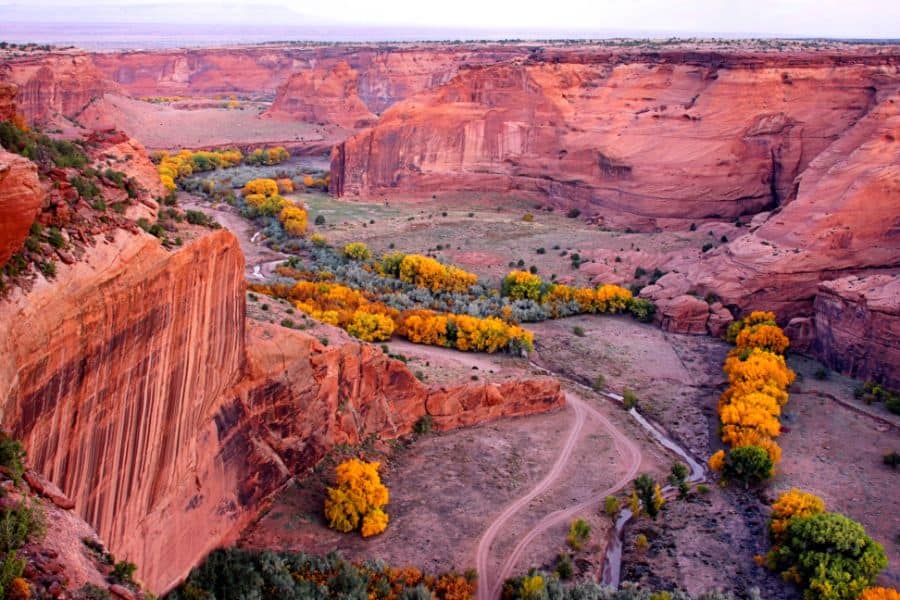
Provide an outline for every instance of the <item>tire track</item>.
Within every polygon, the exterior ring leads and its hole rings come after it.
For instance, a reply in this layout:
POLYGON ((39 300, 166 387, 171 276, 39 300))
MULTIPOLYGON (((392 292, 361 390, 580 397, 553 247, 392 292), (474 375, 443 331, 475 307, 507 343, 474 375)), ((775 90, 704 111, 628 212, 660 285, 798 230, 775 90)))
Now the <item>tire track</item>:
MULTIPOLYGON (((488 585, 488 581, 490 549, 498 534, 509 519, 536 497, 548 489, 559 477, 566 465, 577 442, 585 421, 585 404, 578 401, 570 404, 575 409, 575 419, 563 448, 547 475, 533 488, 528 493, 514 501, 492 522, 482 535, 476 551, 476 567, 479 574, 479 583, 476 598, 480 600, 492 600, 492 586, 488 585)), ((567 393, 567 401, 570 399, 567 393)))
POLYGON ((521 556, 530 543, 543 532, 622 488, 634 478, 641 464, 642 455, 638 446, 610 422, 606 416, 572 393, 566 392, 566 401, 575 410, 576 418, 565 445, 550 471, 532 490, 509 505, 491 524, 480 539, 476 554, 476 564, 479 575, 477 600, 493 600, 500 596, 503 583, 511 574, 521 556), (616 450, 621 456, 628 458, 628 470, 617 480, 613 486, 595 494, 587 500, 572 507, 555 511, 547 515, 540 521, 520 540, 493 578, 489 573, 490 548, 505 523, 535 498, 549 488, 561 475, 568 462, 584 424, 586 416, 597 420, 613 439, 616 450))

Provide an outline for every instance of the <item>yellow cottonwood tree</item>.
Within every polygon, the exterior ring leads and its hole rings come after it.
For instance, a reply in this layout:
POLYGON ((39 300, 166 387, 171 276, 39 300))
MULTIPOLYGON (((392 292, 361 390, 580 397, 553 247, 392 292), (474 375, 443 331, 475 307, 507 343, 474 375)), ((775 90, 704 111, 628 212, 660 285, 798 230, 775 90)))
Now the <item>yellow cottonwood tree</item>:
POLYGON ((324 505, 325 515, 331 528, 343 532, 349 532, 361 528, 362 535, 366 537, 383 532, 388 525, 388 516, 383 510, 389 499, 388 489, 381 482, 379 474, 380 462, 365 462, 354 458, 342 463, 336 467, 336 486, 328 488, 324 505))

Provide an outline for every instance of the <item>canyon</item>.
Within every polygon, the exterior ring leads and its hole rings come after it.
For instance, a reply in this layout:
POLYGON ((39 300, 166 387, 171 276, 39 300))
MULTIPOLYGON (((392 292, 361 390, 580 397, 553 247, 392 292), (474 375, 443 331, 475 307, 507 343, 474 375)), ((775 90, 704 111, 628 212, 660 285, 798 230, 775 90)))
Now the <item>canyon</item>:
MULTIPOLYGON (((655 324, 673 335, 721 336, 731 321, 753 310, 775 310, 794 347, 840 373, 900 388, 900 53, 895 46, 777 52, 693 48, 637 49, 527 43, 267 45, 228 48, 92 53, 72 49, 11 56, 0 63, 0 122, 23 121, 83 147, 97 170, 119 169, 139 185, 136 193, 105 184, 102 198, 122 211, 106 213, 78 197, 71 168, 49 168, 0 148, 0 268, 23 248, 35 225, 60 228, 67 248, 40 247, 60 260, 54 273, 3 291, 0 313, 0 424, 25 446, 36 483, 65 505, 71 530, 98 537, 116 556, 138 564, 138 577, 152 592, 170 591, 213 549, 238 542, 291 481, 303 478, 336 448, 408 437, 424 417, 441 433, 503 418, 544 414, 568 406, 559 379, 524 371, 503 382, 482 375, 495 364, 466 365, 453 382, 431 382, 380 347, 345 337, 327 337, 249 318, 243 244, 229 230, 179 224, 177 245, 163 244, 144 227, 172 209, 142 141, 175 111, 188 120, 202 112, 219 128, 210 146, 247 148, 286 141, 295 156, 329 156, 331 197, 348 204, 384 206, 386 214, 361 225, 372 233, 396 206, 422 205, 443 217, 476 196, 485 212, 525 212, 554 234, 566 228, 542 223, 543 213, 573 214, 580 226, 630 235, 681 235, 706 227, 713 243, 698 252, 653 258, 659 274, 638 293, 656 304, 655 324), (271 132, 300 125, 292 139, 271 132), (251 139, 247 123, 268 127, 251 139), (150 116, 125 119, 124 107, 150 116), (222 108, 234 96, 240 108, 222 108)), ((563 277, 598 284, 614 269, 587 263, 582 271, 563 277)), ((329 217, 329 241, 351 231, 348 220, 329 217)), ((623 255, 630 269, 638 249, 622 240, 608 257, 623 255)), ((433 227, 420 215, 401 213, 414 229, 433 227)), ((87 566, 77 580, 102 581, 87 566)), ((382 241, 393 250, 400 228, 382 241)))
POLYGON ((176 583, 210 550, 234 540, 274 492, 293 476, 310 467, 337 443, 357 444, 373 434, 388 438, 410 433, 418 418, 432 414, 436 429, 446 429, 502 416, 528 414, 562 406, 559 383, 549 378, 504 385, 474 384, 429 390, 398 362, 369 346, 352 343, 326 348, 308 334, 245 324, 242 255, 231 232, 209 234, 173 254, 161 248, 153 236, 123 232, 97 246, 86 259, 61 272, 54 283, 39 282, 30 293, 4 303, 0 318, 6 325, 0 347, 7 358, 0 374, 1 418, 23 442, 36 469, 61 488, 116 555, 141 565, 139 576, 150 589, 166 590, 176 583))

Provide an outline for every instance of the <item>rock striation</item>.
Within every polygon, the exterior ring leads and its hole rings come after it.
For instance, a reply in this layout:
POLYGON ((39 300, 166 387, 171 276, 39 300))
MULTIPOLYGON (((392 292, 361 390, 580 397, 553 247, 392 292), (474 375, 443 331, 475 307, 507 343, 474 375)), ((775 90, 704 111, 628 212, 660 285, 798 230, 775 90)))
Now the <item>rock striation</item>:
MULTIPOLYGON (((296 73, 326 73, 341 62, 359 73, 357 93, 370 112, 379 113, 394 103, 414 93, 445 83, 465 64, 488 64, 526 55, 531 51, 524 46, 487 44, 429 45, 419 44, 327 46, 275 45, 213 49, 143 51, 91 54, 90 59, 95 67, 122 90, 135 97, 164 96, 204 97, 233 93, 270 97, 296 73)), ((291 87, 276 96, 278 102, 282 93, 291 93, 291 87)))
POLYGON ((40 209, 44 198, 44 193, 38 178, 36 164, 18 155, 7 152, 0 147, 0 267, 6 264, 10 257, 21 248, 40 209))
POLYGON ((310 467, 337 443, 357 443, 375 434, 387 438, 409 433, 420 416, 433 414, 436 427, 443 429, 506 415, 529 414, 563 405, 558 382, 551 379, 445 389, 427 389, 403 366, 372 346, 353 342, 326 347, 302 332, 266 325, 246 326, 242 258, 236 239, 227 230, 211 233, 170 254, 150 235, 119 230, 93 247, 83 260, 61 268, 54 283, 40 279, 28 293, 17 290, 0 307, 0 354, 8 358, 0 367, 0 422, 24 443, 36 470, 75 503, 75 508, 96 530, 116 556, 140 564, 139 578, 154 591, 166 591, 213 548, 233 541, 282 483, 310 467))
POLYGON ((900 275, 881 275, 862 277, 846 277, 822 283, 815 298, 815 350, 831 368, 854 377, 875 379, 893 389, 900 389, 900 307, 900 275))
POLYGON ((283 117, 309 122, 335 124, 349 129, 362 128, 375 122, 376 118, 358 96, 358 84, 359 74, 344 61, 339 61, 324 72, 317 69, 299 72, 291 76, 284 85, 279 87, 274 101, 268 113, 270 116, 283 117))
POLYGON ((40 54, 13 59, 0 65, 0 79, 18 86, 17 102, 19 111, 31 122, 46 123, 60 116, 73 119, 92 101, 102 97, 104 93, 117 90, 115 84, 95 68, 89 56, 82 52, 65 51, 40 54))
POLYGON ((410 97, 386 111, 376 126, 353 136, 333 151, 331 192, 338 196, 399 196, 444 191, 496 192, 529 196, 560 206, 577 206, 589 214, 663 218, 729 218, 779 206, 795 197, 794 179, 830 144, 877 104, 880 89, 899 80, 894 72, 899 57, 871 55, 846 63, 833 56, 806 56, 796 62, 780 56, 681 52, 628 54, 560 50, 551 54, 537 52, 528 60, 466 69, 446 84, 410 97))

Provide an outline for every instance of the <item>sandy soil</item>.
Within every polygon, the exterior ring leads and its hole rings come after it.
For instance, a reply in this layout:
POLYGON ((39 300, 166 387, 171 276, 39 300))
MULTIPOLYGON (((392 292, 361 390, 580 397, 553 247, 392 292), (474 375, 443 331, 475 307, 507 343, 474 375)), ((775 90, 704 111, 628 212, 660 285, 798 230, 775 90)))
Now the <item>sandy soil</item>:
POLYGON ((111 94, 107 94, 88 108, 79 117, 79 122, 90 128, 115 126, 137 139, 149 149, 206 148, 215 146, 256 144, 267 145, 308 143, 327 146, 346 137, 349 133, 334 126, 324 126, 292 120, 283 120, 259 116, 259 106, 245 109, 201 108, 187 110, 160 103, 153 103, 111 94))
POLYGON ((869 534, 883 545, 888 555, 889 564, 880 581, 887 586, 900 588, 900 500, 897 493, 900 488, 900 471, 883 464, 882 456, 891 451, 900 452, 900 429, 885 424, 882 419, 896 421, 897 416, 875 406, 868 409, 879 416, 877 420, 846 407, 838 402, 865 407, 863 403, 853 398, 852 389, 858 382, 832 374, 827 381, 819 381, 812 376, 818 366, 814 361, 793 358, 788 362, 802 377, 792 388, 789 402, 781 419, 788 431, 779 438, 784 457, 773 483, 773 494, 795 487, 815 493, 823 498, 828 509, 841 512, 862 523, 869 534))
POLYGON ((585 315, 525 325, 535 334, 536 361, 552 371, 589 385, 601 374, 607 386, 619 392, 628 389, 636 394, 641 411, 663 425, 673 437, 699 457, 707 457, 710 440, 710 422, 715 420, 714 409, 719 387, 723 382, 721 365, 730 346, 723 342, 705 337, 669 334, 650 324, 641 324, 626 316, 585 315), (584 337, 573 334, 575 326, 584 330, 584 337))
POLYGON ((665 231, 654 233, 627 233, 623 231, 605 230, 582 219, 571 219, 560 213, 537 210, 532 203, 504 197, 475 197, 424 199, 419 202, 362 202, 333 199, 324 194, 296 196, 309 206, 311 223, 318 214, 326 216, 327 224, 321 231, 334 244, 363 240, 378 254, 394 249, 406 252, 431 253, 443 260, 497 281, 522 259, 525 270, 534 264, 545 281, 555 275, 559 282, 585 282, 633 283, 638 266, 648 273, 640 279, 644 284, 656 267, 666 271, 694 261, 705 243, 720 244, 722 235, 731 240, 744 230, 731 224, 698 222, 696 231, 665 231), (579 269, 573 269, 571 256, 578 253, 584 261, 579 269), (521 220, 526 213, 534 216, 533 223, 521 220))

